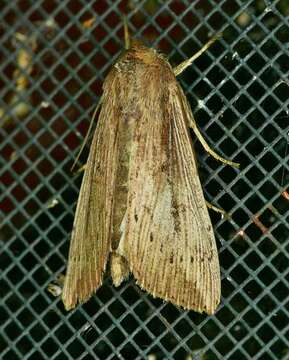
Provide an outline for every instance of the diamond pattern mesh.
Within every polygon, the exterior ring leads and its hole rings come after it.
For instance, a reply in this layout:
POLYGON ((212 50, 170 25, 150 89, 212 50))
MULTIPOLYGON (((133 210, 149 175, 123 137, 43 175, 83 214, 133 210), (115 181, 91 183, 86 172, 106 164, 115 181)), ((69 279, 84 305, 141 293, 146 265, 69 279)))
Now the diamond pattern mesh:
MULTIPOLYGON (((1 43, 0 66, 1 207, 0 254, 0 347, 1 359, 116 359, 289 359, 289 333, 288 264, 289 234, 288 187, 289 75, 288 26, 289 5, 287 0, 143 1, 26 0, 0 2, 0 35, 1 43), (89 302, 66 314, 60 300, 48 291, 49 283, 57 284, 57 278, 65 269, 74 212, 82 173, 72 174, 69 170, 86 133, 91 115, 101 93, 101 86, 105 76, 123 47, 122 13, 128 15, 131 33, 165 53, 174 65, 195 53, 214 34, 221 31, 224 35, 179 78, 190 102, 198 124, 210 144, 220 154, 241 163, 241 170, 224 166, 208 156, 196 141, 200 175, 206 198, 229 213, 229 220, 211 212, 217 241, 222 271, 222 302, 215 316, 208 316, 182 310, 142 292, 131 279, 117 289, 113 287, 110 278, 89 302)), ((88 146, 81 159, 84 164, 88 151, 88 146)))

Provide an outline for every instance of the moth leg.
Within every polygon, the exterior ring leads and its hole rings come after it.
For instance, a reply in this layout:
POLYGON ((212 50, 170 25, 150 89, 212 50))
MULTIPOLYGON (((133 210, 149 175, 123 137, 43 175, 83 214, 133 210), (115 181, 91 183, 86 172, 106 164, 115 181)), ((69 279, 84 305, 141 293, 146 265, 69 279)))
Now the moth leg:
POLYGON ((95 109, 90 123, 89 128, 85 137, 82 144, 80 149, 70 170, 71 171, 73 171, 74 168, 77 163, 82 152, 88 140, 89 135, 91 132, 93 124, 94 121, 97 113, 101 105, 102 101, 102 97, 101 97, 95 109))
POLYGON ((123 17, 124 29, 124 37, 125 45, 125 49, 129 49, 130 47, 130 36, 128 26, 127 17, 125 16, 123 17))
MULTIPOLYGON (((240 164, 231 161, 223 158, 211 149, 202 135, 197 126, 194 120, 193 116, 191 116, 189 121, 189 125, 193 130, 206 151, 213 157, 217 160, 227 165, 229 165, 234 167, 239 168, 240 164)), ((173 69, 175 76, 176 76, 182 73, 187 67, 191 65, 193 61, 197 58, 211 46, 214 42, 220 38, 222 34, 220 33, 216 35, 211 39, 195 54, 190 58, 184 61, 177 66, 173 69)))
POLYGON ((78 170, 77 168, 77 170, 74 174, 74 175, 82 172, 85 171, 87 164, 82 165, 78 170))
POLYGON ((61 274, 59 274, 56 279, 56 283, 62 286, 64 285, 65 275, 61 274))
POLYGON ((208 208, 218 213, 222 214, 222 218, 224 215, 224 217, 226 216, 227 217, 228 216, 226 212, 222 209, 215 206, 214 205, 207 201, 205 201, 208 208))
POLYGON ((185 69, 191 65, 194 60, 195 60, 209 48, 214 42, 220 38, 222 34, 220 33, 219 33, 216 35, 207 42, 198 52, 188 59, 182 62, 173 69, 175 76, 177 76, 182 73, 185 69))
POLYGON ((50 283, 47 287, 47 291, 51 293, 54 297, 57 297, 61 295, 62 294, 63 284, 64 286, 65 277, 63 274, 59 274, 55 280, 54 283, 50 283))
POLYGON ((229 165, 233 167, 239 168, 240 164, 226 159, 217 154, 214 150, 212 150, 202 135, 200 131, 197 126, 193 117, 190 117, 190 121, 189 125, 192 129, 204 148, 209 154, 217 160, 227 165, 229 165))

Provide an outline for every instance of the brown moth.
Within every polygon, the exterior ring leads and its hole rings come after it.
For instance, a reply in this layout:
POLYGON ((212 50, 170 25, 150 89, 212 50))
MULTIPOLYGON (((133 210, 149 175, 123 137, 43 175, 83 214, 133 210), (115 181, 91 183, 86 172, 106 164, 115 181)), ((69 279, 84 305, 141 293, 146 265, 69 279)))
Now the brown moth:
MULTIPOLYGON (((138 43, 134 43, 130 49, 126 50, 112 68, 104 82, 101 109, 90 151, 77 205, 69 254, 68 267, 62 297, 66 309, 72 309, 79 303, 85 303, 100 286, 108 263, 113 283, 117 286, 132 273, 140 287, 151 294, 184 308, 210 314, 214 313, 220 301, 221 286, 219 261, 214 235, 198 174, 191 140, 188 129, 190 125, 197 131, 190 107, 175 75, 183 71, 178 67, 173 69, 166 59, 157 52, 138 43)), ((223 161, 229 164, 237 165, 228 161, 223 161)), ((203 146, 207 146, 202 137, 203 146)))

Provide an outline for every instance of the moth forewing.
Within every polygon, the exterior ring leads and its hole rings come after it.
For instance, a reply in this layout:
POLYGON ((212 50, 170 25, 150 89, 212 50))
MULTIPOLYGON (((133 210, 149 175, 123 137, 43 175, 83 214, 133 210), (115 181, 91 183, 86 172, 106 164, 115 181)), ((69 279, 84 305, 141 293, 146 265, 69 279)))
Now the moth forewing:
POLYGON ((116 112, 114 108, 114 98, 117 95, 110 92, 116 91, 113 86, 109 86, 110 82, 104 84, 103 102, 98 122, 92 142, 88 159, 80 191, 74 222, 69 253, 68 265, 62 297, 65 307, 67 310, 75 307, 77 303, 85 302, 102 283, 103 274, 108 260, 111 248, 111 226, 113 207, 114 189, 117 165, 118 144, 118 123, 116 119, 116 112))
POLYGON ((85 301, 101 284, 103 272, 110 256, 111 274, 115 285, 119 285, 130 270, 141 287, 153 295, 185 308, 201 312, 213 313, 220 300, 220 273, 217 250, 211 223, 199 179, 188 129, 188 119, 192 114, 186 110, 186 99, 168 62, 154 50, 135 44, 120 57, 105 81, 101 112, 91 148, 78 203, 69 257, 68 268, 63 295, 63 300, 66 308, 72 308, 79 302, 85 301))
POLYGON ((140 119, 133 146, 134 150, 131 155, 130 164, 130 178, 128 198, 128 217, 125 237, 121 243, 119 249, 123 256, 127 258, 131 271, 141 287, 154 295, 170 301, 187 309, 210 313, 214 312, 220 300, 220 272, 217 251, 211 224, 197 172, 194 156, 186 122, 182 100, 184 96, 174 77, 170 76, 171 69, 167 67, 163 72, 161 78, 155 78, 152 70, 150 79, 146 68, 147 79, 152 83, 152 88, 159 81, 159 98, 167 99, 156 113, 155 109, 159 107, 154 95, 148 92, 146 102, 146 111, 140 111, 146 115, 140 119))

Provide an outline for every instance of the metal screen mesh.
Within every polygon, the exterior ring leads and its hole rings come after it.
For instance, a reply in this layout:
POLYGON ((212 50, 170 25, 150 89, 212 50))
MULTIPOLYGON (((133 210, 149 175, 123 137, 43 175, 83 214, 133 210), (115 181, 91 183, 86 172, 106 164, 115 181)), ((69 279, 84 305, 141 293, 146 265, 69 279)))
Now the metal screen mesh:
MULTIPOLYGON (((288 144, 289 54, 288 0, 258 0, 140 1, 30 0, 12 1, 0 3, 0 33, 1 45, 0 62, 1 212, 0 347, 1 359, 151 359, 289 359, 288 252, 289 248, 288 209, 288 144), (218 244, 222 275, 222 301, 216 315, 208 316, 182 310, 142 292, 132 278, 119 288, 114 288, 109 277, 89 302, 68 313, 64 311, 62 302, 47 290, 51 283, 57 284, 57 276, 65 272, 71 229, 82 173, 72 174, 70 168, 86 133, 92 113, 101 93, 101 85, 108 70, 123 48, 123 14, 127 14, 131 33, 166 54, 174 66, 194 53, 214 34, 221 31, 223 37, 178 78, 188 97, 198 125, 214 150, 228 158, 241 163, 241 169, 237 170, 220 164, 206 154, 199 143, 195 142, 201 180, 206 198, 215 205, 223 208, 231 215, 228 220, 210 211, 218 244)), ((88 146, 80 161, 85 164, 88 146)))

